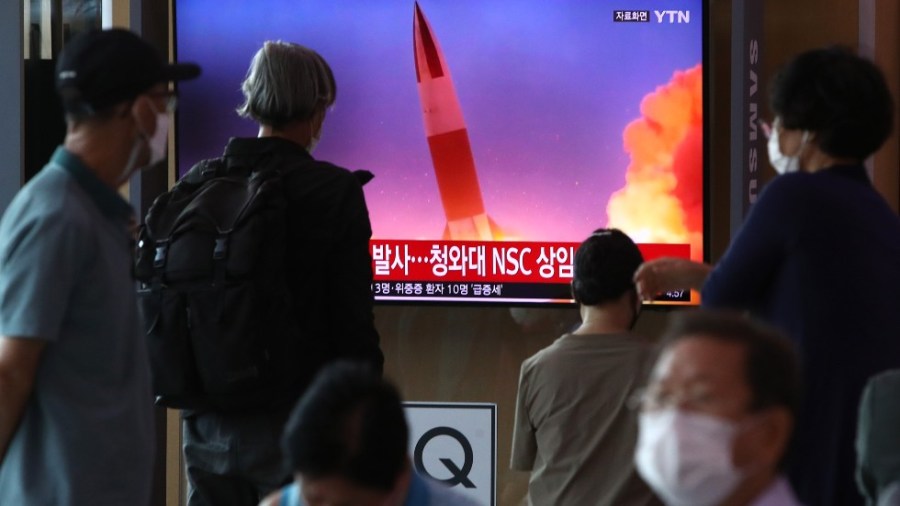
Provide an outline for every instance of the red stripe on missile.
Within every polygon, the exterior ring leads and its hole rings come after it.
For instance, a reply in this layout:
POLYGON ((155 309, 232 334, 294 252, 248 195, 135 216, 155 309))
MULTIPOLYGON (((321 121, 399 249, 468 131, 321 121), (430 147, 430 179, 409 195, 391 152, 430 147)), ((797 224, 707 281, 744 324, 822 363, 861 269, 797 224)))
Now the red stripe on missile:
POLYGON ((419 5, 415 2, 414 13, 414 49, 416 74, 423 113, 424 125, 443 207, 448 221, 445 236, 452 239, 493 239, 494 228, 486 214, 466 126, 445 58, 430 26, 419 5))

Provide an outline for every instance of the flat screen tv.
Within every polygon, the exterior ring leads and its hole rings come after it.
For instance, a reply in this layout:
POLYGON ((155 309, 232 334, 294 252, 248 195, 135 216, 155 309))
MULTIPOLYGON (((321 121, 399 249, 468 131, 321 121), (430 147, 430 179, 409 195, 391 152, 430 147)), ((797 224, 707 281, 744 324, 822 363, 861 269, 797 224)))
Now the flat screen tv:
MULTIPOLYGON (((284 40, 312 47, 329 62, 337 79, 337 102, 326 118, 322 139, 313 156, 348 168, 368 170, 376 177, 364 187, 372 224, 373 294, 378 301, 529 304, 570 303, 573 250, 597 227, 618 227, 636 239, 647 259, 663 256, 705 259, 705 52, 706 0, 339 0, 175 0, 175 43, 177 59, 201 63, 204 75, 181 86, 177 125, 177 164, 179 175, 201 159, 220 155, 229 136, 256 136, 257 126, 233 112, 242 99, 239 87, 253 54, 265 40, 284 40)), ((689 291, 661 295, 660 303, 696 303, 689 291)))

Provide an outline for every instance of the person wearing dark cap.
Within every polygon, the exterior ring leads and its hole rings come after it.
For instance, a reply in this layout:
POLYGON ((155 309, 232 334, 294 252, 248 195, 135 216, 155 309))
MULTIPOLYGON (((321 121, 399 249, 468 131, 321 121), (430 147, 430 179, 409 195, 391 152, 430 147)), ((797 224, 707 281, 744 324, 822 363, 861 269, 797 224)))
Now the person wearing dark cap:
POLYGON ((200 70, 195 64, 166 64, 151 46, 129 31, 118 29, 88 32, 73 39, 62 49, 57 66, 57 87, 66 112, 67 137, 44 168, 18 192, 0 221, 0 505, 148 505, 154 456, 152 399, 145 344, 140 330, 131 271, 132 208, 116 191, 135 171, 165 158, 169 111, 174 100, 167 83, 197 76, 200 70))
POLYGON ((616 229, 600 229, 581 244, 575 254, 572 293, 580 308, 582 322, 580 326, 525 361, 521 368, 512 446, 511 468, 531 472, 529 487, 529 505, 631 505, 660 504, 647 486, 638 476, 632 463, 637 434, 636 414, 628 404, 647 379, 654 356, 650 342, 630 332, 642 306, 631 277, 644 258, 628 235, 616 229))

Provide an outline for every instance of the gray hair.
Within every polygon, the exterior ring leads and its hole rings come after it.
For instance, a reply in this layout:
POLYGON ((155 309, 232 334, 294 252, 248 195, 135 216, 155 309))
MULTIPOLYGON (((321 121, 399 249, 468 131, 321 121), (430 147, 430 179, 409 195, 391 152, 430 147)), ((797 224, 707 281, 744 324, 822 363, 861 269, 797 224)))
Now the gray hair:
POLYGON ((252 118, 259 123, 277 128, 293 121, 309 120, 319 110, 331 106, 336 98, 336 85, 332 71, 327 63, 318 53, 301 45, 280 41, 266 41, 254 56, 246 77, 241 86, 245 101, 237 110, 239 116, 252 118))

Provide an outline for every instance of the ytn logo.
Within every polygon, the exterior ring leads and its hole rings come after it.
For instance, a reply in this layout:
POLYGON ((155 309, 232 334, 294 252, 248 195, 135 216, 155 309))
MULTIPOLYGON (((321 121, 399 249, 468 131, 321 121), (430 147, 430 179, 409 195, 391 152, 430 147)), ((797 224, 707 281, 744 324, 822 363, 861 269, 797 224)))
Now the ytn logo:
POLYGON ((658 23, 679 24, 685 24, 690 23, 690 11, 672 10, 655 10, 654 13, 658 23))

